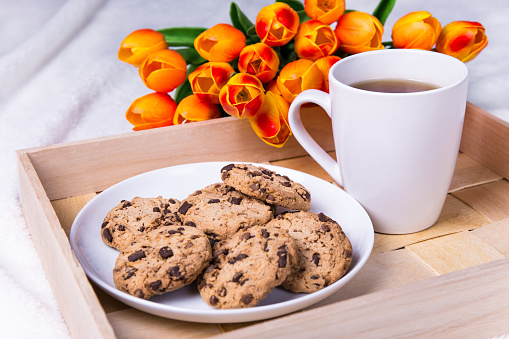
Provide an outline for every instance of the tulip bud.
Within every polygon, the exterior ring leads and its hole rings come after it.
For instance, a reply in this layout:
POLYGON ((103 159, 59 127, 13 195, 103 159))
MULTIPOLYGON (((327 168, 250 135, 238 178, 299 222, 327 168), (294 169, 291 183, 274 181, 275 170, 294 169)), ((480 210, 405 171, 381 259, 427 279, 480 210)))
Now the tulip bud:
POLYGON ((330 69, 334 64, 340 60, 341 60, 341 58, 336 56, 326 56, 315 61, 315 63, 321 72, 323 77, 324 82, 323 85, 322 90, 328 93, 329 93, 329 73, 330 69))
POLYGON ((216 104, 219 104, 219 100, 218 96, 221 89, 229 80, 231 75, 235 72, 231 65, 225 62, 208 62, 198 67, 195 71, 191 72, 188 78, 193 92, 196 95, 203 101, 216 104))
POLYGON ((194 46, 197 52, 205 59, 209 61, 220 62, 230 62, 238 57, 241 51, 246 45, 246 38, 241 31, 228 24, 217 24, 199 35, 194 41, 194 46))
POLYGON ((277 86, 285 100, 291 103, 298 94, 307 89, 321 89, 323 81, 323 78, 321 72, 317 66, 313 61, 306 59, 297 59, 297 60, 289 63, 282 69, 277 79, 277 86))
POLYGON ((261 9, 256 18, 255 27, 256 31, 262 42, 264 42, 270 46, 281 46, 287 44, 296 34, 299 24, 299 18, 297 13, 288 5, 282 2, 277 2, 261 9))
POLYGON ((140 97, 133 102, 126 113, 126 118, 130 123, 134 125, 133 129, 135 131, 160 127, 173 125, 173 119, 177 105, 173 99, 166 93, 158 93, 156 92, 140 97))
POLYGON ((291 132, 288 121, 288 117, 289 105, 284 98, 271 92, 267 92, 265 99, 258 113, 253 117, 249 119, 251 125, 255 133, 267 144, 280 148, 285 144, 291 134, 291 132))
POLYGON ((335 30, 336 35, 340 43, 339 48, 349 54, 354 54, 367 51, 383 49, 384 47, 382 44, 383 27, 379 20, 374 16, 364 12, 354 11, 342 15, 338 21, 335 30))
POLYGON ((333 54, 338 49, 338 40, 333 30, 329 25, 325 24, 318 20, 310 20, 301 24, 295 37, 295 51, 299 57, 312 60, 316 60, 322 57, 333 54))
POLYGON ((239 56, 238 68, 240 72, 250 74, 255 76, 263 83, 267 83, 275 77, 279 69, 280 60, 275 51, 271 47, 264 43, 259 43, 255 44, 249 45, 242 50, 239 56))
POLYGON ((454 57, 464 62, 472 61, 488 44, 488 39, 485 33, 485 29, 479 22, 458 21, 450 23, 443 28, 437 42, 436 49, 437 51, 454 57))
POLYGON ((136 67, 138 67, 148 55, 150 53, 155 51, 167 49, 168 47, 164 35, 151 29, 141 29, 135 31, 130 34, 122 41, 121 46, 118 52, 118 58, 122 61, 129 63, 136 67))
POLYGON ((178 52, 168 49, 152 52, 148 56, 139 67, 139 73, 141 78, 147 87, 157 92, 170 92, 180 85, 186 80, 187 72, 187 64, 183 57, 178 52))
POLYGON ((342 14, 344 13, 345 9, 345 0, 304 0, 304 8, 307 15, 312 19, 316 19, 326 24, 331 24, 337 21, 342 14))
POLYGON ((207 120, 218 118, 222 115, 221 114, 217 105, 203 101, 196 95, 189 95, 180 101, 176 109, 175 114, 173 120, 174 125, 181 124, 192 122, 207 120))
POLYGON ((399 48, 431 50, 435 44, 441 31, 441 26, 439 21, 428 12, 424 11, 416 11, 408 14, 400 18, 394 25, 392 31, 393 47, 399 48))
POLYGON ((232 116, 239 118, 249 118, 253 116, 257 113, 263 102, 265 95, 263 85, 255 76, 244 73, 239 73, 232 77, 226 85, 221 90, 219 96, 219 100, 225 112, 232 116))

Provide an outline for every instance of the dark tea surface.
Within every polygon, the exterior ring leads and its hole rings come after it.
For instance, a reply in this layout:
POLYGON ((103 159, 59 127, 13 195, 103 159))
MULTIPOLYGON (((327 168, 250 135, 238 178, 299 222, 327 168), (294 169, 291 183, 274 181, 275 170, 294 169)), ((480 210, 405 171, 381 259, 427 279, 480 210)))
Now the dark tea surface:
POLYGON ((426 91, 438 88, 438 86, 428 83, 421 81, 412 80, 404 79, 376 79, 374 80, 369 80, 357 82, 350 85, 352 87, 364 90, 376 92, 395 93, 406 93, 419 92, 426 91))

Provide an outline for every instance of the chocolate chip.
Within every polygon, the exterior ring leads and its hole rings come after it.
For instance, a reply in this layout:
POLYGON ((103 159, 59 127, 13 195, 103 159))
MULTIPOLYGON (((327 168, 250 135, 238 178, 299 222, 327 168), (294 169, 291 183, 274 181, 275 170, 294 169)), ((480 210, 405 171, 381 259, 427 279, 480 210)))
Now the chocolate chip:
POLYGON ((313 280, 315 280, 319 279, 319 276, 315 275, 311 275, 313 276, 309 277, 313 280))
POLYGON ((160 208, 158 207, 154 207, 153 210, 153 212, 161 212, 160 208))
POLYGON ((177 221, 180 222, 182 221, 180 217, 177 212, 174 212, 174 215, 177 221))
POLYGON ((198 190, 194 192, 193 195, 194 196, 196 196, 202 194, 202 191, 200 190, 198 190))
POLYGON ((240 254, 238 255, 234 258, 231 259, 227 262, 230 264, 234 264, 238 261, 240 261, 248 257, 248 255, 246 254, 240 254))
POLYGON ((328 218, 325 214, 321 213, 320 214, 319 212, 318 217, 321 222, 324 222, 328 220, 328 218))
POLYGON ((254 299, 252 295, 250 294, 246 294, 241 297, 241 301, 246 305, 250 304, 253 300, 254 299))
POLYGON ((218 199, 210 199, 208 202, 208 204, 218 203, 221 201, 218 199))
POLYGON ((192 205, 186 201, 184 201, 180 207, 179 206, 178 212, 185 215, 190 207, 192 207, 192 205))
POLYGON ((175 204, 176 202, 176 200, 172 199, 167 200, 170 202, 168 203, 175 204))
POLYGON ((353 253, 351 253, 353 252, 349 250, 345 250, 345 257, 348 258, 352 258, 353 253))
POLYGON ((123 225, 119 225, 118 228, 119 231, 125 231, 126 227, 123 225))
POLYGON ((143 250, 139 250, 128 256, 128 260, 129 262, 133 262, 141 259, 146 257, 145 252, 143 250))
POLYGON ((291 186, 291 182, 285 181, 281 181, 280 184, 281 185, 285 187, 289 187, 291 186))
POLYGON ((164 259, 166 259, 173 256, 174 255, 173 251, 169 248, 165 246, 166 247, 162 247, 159 251, 159 255, 164 259))
POLYGON ((201 280, 197 287, 198 287, 199 290, 203 289, 205 287, 206 283, 206 282, 205 280, 201 280))
POLYGON ((221 172, 227 171, 226 172, 231 170, 236 166, 233 164, 229 164, 225 166, 221 169, 220 173, 221 172))
POLYGON ((184 224, 187 226, 194 227, 196 227, 196 224, 192 221, 188 221, 184 224))
POLYGON ((266 198, 267 201, 275 201, 275 196, 271 194, 269 194, 266 198))
POLYGON ((320 261, 320 257, 318 253, 314 253, 312 256, 312 261, 315 265, 319 266, 318 265, 320 261))
POLYGON ((161 280, 156 280, 158 281, 153 281, 155 282, 150 283, 150 288, 151 286, 152 290, 157 291, 160 287, 162 284, 161 280))
POLYGON ((209 304, 213 306, 215 306, 219 301, 217 297, 215 296, 211 296, 209 299, 209 304))
POLYGON ((129 268, 131 269, 127 269, 125 273, 122 276, 123 279, 126 280, 130 278, 136 274, 134 273, 138 270, 135 268, 129 268))
POLYGON ((253 237, 249 232, 246 232, 242 234, 241 239, 242 240, 248 240, 253 237))
POLYGON ((261 170, 262 173, 266 175, 271 176, 272 174, 272 172, 266 169, 261 170))
POLYGON ((136 289, 138 290, 135 290, 133 294, 135 294, 133 295, 140 298, 144 298, 145 296, 145 295, 141 289, 136 289))
POLYGON ((287 250, 286 245, 279 246, 277 254, 279 258, 278 265, 279 263, 279 268, 285 268, 287 265, 287 250))
POLYGON ((259 188, 257 184, 252 184, 248 187, 253 191, 259 190, 257 189, 259 188))
POLYGON ((182 236, 182 232, 178 230, 168 230, 168 234, 170 235, 177 234, 181 234, 182 236))
POLYGON ((122 206, 122 209, 125 208, 132 206, 132 205, 129 201, 125 201, 122 206))
POLYGON ((180 271, 180 267, 178 266, 174 266, 168 270, 168 273, 172 276, 176 278, 181 278, 182 276, 181 272, 180 271))
POLYGON ((104 238, 109 242, 111 243, 113 239, 113 238, 109 229, 104 229, 102 233, 104 238))
POLYGON ((240 281, 239 280, 239 284, 242 286, 250 279, 245 279, 240 281))
POLYGON ((321 228, 323 232, 330 232, 330 227, 328 225, 324 224, 322 224, 321 228))
POLYGON ((261 232, 262 232, 262 236, 265 238, 267 238, 271 235, 270 234, 266 229, 262 229, 261 232))
POLYGON ((238 281, 242 278, 243 274, 242 272, 236 272, 232 279, 232 282, 240 282, 238 281))
POLYGON ((101 229, 107 226, 109 222, 105 221, 107 222, 103 222, 101 226, 101 229))
POLYGON ((143 227, 142 225, 139 229, 139 232, 143 232, 145 229, 144 225, 143 227))
POLYGON ((225 297, 227 293, 227 291, 226 287, 223 286, 219 291, 218 294, 220 297, 225 297))
POLYGON ((253 175, 251 176, 261 176, 262 174, 262 172, 258 171, 254 171, 250 173, 253 175))
POLYGON ((240 204, 243 199, 242 197, 232 197, 231 199, 231 203, 235 205, 240 205, 240 204))

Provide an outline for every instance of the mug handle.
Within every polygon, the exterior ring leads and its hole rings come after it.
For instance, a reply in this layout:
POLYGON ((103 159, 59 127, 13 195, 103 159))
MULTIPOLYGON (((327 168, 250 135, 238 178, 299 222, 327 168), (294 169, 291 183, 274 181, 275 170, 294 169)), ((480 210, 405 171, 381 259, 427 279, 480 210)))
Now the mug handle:
POLYGON ((306 103, 313 103, 321 106, 331 118, 331 96, 323 91, 310 89, 311 90, 306 90, 296 96, 289 108, 289 124, 293 134, 298 142, 337 183, 342 187, 344 187, 338 163, 318 145, 314 139, 309 134, 303 125, 300 114, 300 107, 306 103))

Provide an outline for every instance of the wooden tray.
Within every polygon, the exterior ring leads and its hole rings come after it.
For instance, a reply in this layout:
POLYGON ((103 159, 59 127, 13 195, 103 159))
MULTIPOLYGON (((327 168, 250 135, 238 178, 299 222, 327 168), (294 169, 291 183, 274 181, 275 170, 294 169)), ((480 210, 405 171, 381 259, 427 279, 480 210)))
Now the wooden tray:
MULTIPOLYGON (((373 253, 361 272, 339 292, 324 301, 305 310, 279 318, 251 324, 200 324, 161 318, 131 308, 109 297, 90 283, 71 250, 67 236, 74 217, 83 206, 100 191, 131 176, 158 168, 192 162, 215 161, 263 162, 296 169, 332 181, 330 177, 309 157, 293 138, 280 150, 266 145, 254 135, 248 122, 232 118, 228 118, 63 144, 17 151, 21 205, 36 248, 65 320, 73 337, 104 338, 186 337, 193 338, 220 335, 226 338, 269 337, 293 336, 298 337, 430 337, 438 335, 445 337, 487 337, 509 334, 509 162, 509 124, 468 103, 461 148, 453 181, 440 218, 433 227, 415 234, 399 236, 376 234, 373 253)), ((309 108, 302 114, 305 124, 320 145, 329 151, 333 151, 330 121, 324 112, 317 108, 309 108)))

